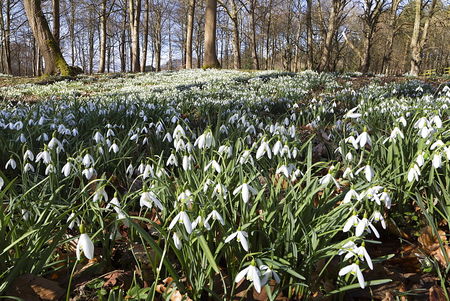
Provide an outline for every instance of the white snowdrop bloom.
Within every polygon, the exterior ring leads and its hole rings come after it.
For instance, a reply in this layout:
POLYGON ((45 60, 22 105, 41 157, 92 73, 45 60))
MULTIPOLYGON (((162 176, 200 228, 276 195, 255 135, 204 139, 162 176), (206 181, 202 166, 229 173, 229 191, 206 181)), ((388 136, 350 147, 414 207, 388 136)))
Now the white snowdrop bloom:
POLYGON ((424 154, 422 151, 421 155, 420 153, 416 159, 416 162, 419 167, 423 166, 424 164, 424 154))
POLYGON ((217 220, 224 226, 225 224, 223 219, 221 215, 215 210, 214 210, 209 213, 205 220, 205 223, 209 223, 207 222, 212 218, 213 220, 217 220))
POLYGON ((382 192, 380 196, 380 201, 384 202, 386 208, 389 209, 391 208, 392 201, 390 196, 387 192, 386 190, 382 192))
POLYGON ((421 176, 420 167, 419 169, 418 165, 414 164, 410 169, 408 172, 408 176, 407 177, 409 182, 416 181, 418 181, 420 174, 421 176))
POLYGON ((357 246, 353 241, 348 241, 339 249, 338 254, 338 255, 342 255, 342 254, 351 252, 352 254, 356 250, 357 246))
POLYGON ((89 180, 96 174, 94 173, 96 173, 94 168, 92 167, 88 168, 87 168, 82 171, 82 175, 84 175, 88 181, 89 180))
POLYGON ((150 177, 154 177, 154 172, 153 168, 150 164, 146 164, 144 169, 142 173, 143 178, 144 180, 150 177))
POLYGON ((432 117, 431 122, 433 122, 436 128, 442 128, 442 122, 441 118, 437 115, 436 115, 432 117))
POLYGON ((254 165, 253 157, 252 156, 250 150, 244 150, 240 156, 239 158, 239 162, 242 166, 243 165, 247 163, 251 163, 249 164, 254 165))
POLYGON ((233 191, 233 195, 235 195, 241 192, 242 198, 245 204, 246 203, 248 202, 252 194, 255 195, 258 193, 256 189, 255 189, 247 183, 245 181, 244 183, 240 185, 233 191))
POLYGON ((442 146, 446 146, 445 145, 442 140, 438 139, 440 140, 435 141, 430 147, 430 150, 434 150, 438 148, 441 148, 442 146))
POLYGON ((106 209, 108 209, 112 207, 117 214, 117 218, 118 220, 127 218, 126 217, 126 215, 124 212, 121 208, 121 205, 117 197, 115 195, 111 200, 106 207, 106 209))
POLYGON ((222 124, 219 129, 220 133, 227 135, 228 133, 228 128, 223 124, 222 124))
POLYGON ((161 210, 163 210, 163 206, 160 201, 157 197, 154 192, 150 191, 143 191, 140 198, 140 207, 146 207, 150 209, 153 208, 153 204, 161 210))
POLYGON ((363 234, 365 230, 372 231, 373 231, 376 237, 379 238, 380 238, 380 236, 378 232, 371 222, 368 220, 366 216, 364 216, 363 219, 361 219, 356 227, 355 232, 355 236, 359 237, 363 234))
POLYGON ((192 166, 193 158, 191 155, 187 156, 188 155, 184 155, 182 159, 182 167, 184 171, 192 170, 192 166))
POLYGON ((30 220, 31 214, 31 212, 25 209, 21 209, 22 217, 23 220, 26 221, 30 220))
POLYGON ((345 120, 347 118, 356 119, 361 117, 363 115, 359 113, 355 113, 355 112, 358 108, 359 107, 354 107, 356 108, 353 108, 347 112, 344 116, 345 120))
POLYGON ((163 142, 166 141, 169 143, 171 143, 173 140, 172 136, 168 131, 163 138, 163 142))
POLYGON ((246 277, 246 279, 252 282, 256 291, 259 293, 261 292, 261 287, 262 285, 260 277, 260 272, 258 268, 252 264, 247 267, 238 273, 235 279, 235 282, 238 283, 245 277, 246 277))
POLYGON ((347 167, 344 171, 343 174, 343 178, 349 179, 353 179, 354 177, 353 172, 351 168, 347 167))
POLYGON ((109 148, 109 152, 112 153, 110 152, 118 153, 119 151, 119 146, 115 143, 113 143, 109 148))
POLYGON ((176 152, 182 151, 186 149, 186 145, 184 141, 181 139, 175 139, 174 142, 174 147, 176 152))
POLYGON ((282 174, 287 178, 289 178, 289 171, 286 165, 284 165, 280 166, 276 171, 275 174, 280 175, 278 174, 282 174))
POLYGON ((77 243, 76 252, 77 260, 80 260, 81 256, 81 252, 82 250, 85 256, 87 259, 92 260, 94 256, 94 247, 93 243, 89 237, 86 233, 82 233, 79 238, 77 243))
POLYGON ((35 170, 32 164, 28 163, 26 163, 24 167, 24 172, 26 173, 31 172, 35 172, 35 170))
POLYGON ((172 238, 174 242, 175 247, 179 250, 182 248, 182 242, 180 238, 180 234, 179 236, 177 232, 174 232, 172 238))
POLYGON ((175 216, 175 217, 170 224, 168 228, 170 230, 174 228, 177 223, 177 222, 183 224, 188 234, 190 234, 192 231, 192 225, 186 212, 182 211, 175 216))
POLYGON ((345 157, 346 160, 351 161, 353 160, 353 154, 350 152, 348 152, 345 157))
POLYGON ((420 128, 419 133, 420 136, 425 139, 426 138, 432 133, 432 129, 427 127, 422 127, 424 128, 420 128))
POLYGON ((87 168, 88 168, 92 165, 93 166, 95 162, 94 161, 93 157, 89 154, 87 154, 83 157, 82 162, 82 164, 87 168))
POLYGON ((354 136, 349 136, 351 137, 347 137, 344 141, 347 143, 351 143, 355 150, 359 149, 359 145, 354 136))
POLYGON ((378 211, 374 211, 371 217, 370 221, 381 222, 383 229, 386 229, 386 223, 384 218, 382 214, 378 211))
POLYGON ((98 144, 103 141, 104 141, 104 139, 103 135, 99 132, 97 131, 94 135, 93 139, 96 143, 97 144, 98 144))
POLYGON ((102 188, 97 189, 94 194, 93 199, 94 203, 95 202, 99 201, 103 199, 106 203, 108 200, 108 196, 106 192, 104 187, 100 187, 102 188))
POLYGON ((73 229, 73 227, 77 224, 78 226, 79 222, 79 221, 74 212, 72 212, 67 219, 67 223, 69 223, 68 227, 69 229, 73 229))
POLYGON ((371 139, 369 135, 365 129, 360 135, 359 134, 355 141, 359 146, 360 148, 364 148, 366 144, 367 145, 371 146, 371 139))
POLYGON ((404 126, 402 127, 406 127, 407 123, 406 119, 402 116, 398 118, 395 120, 404 126))
POLYGON ((422 117, 416 121, 413 126, 415 127, 413 128, 416 128, 421 129, 429 126, 429 122, 427 118, 426 117, 422 117))
POLYGON ((384 145, 387 141, 394 142, 397 140, 397 137, 401 137, 399 138, 404 139, 404 135, 401 130, 397 127, 395 127, 392 131, 389 138, 385 139, 383 142, 384 145))
POLYGON ((349 273, 350 273, 357 276, 358 282, 361 288, 364 289, 365 287, 365 281, 362 273, 360 268, 358 264, 354 263, 352 264, 351 264, 342 268, 339 272, 339 276, 343 276, 349 273))
POLYGON ((67 177, 69 176, 71 171, 72 165, 70 162, 68 162, 63 166, 62 170, 61 170, 64 176, 67 177))
POLYGON ((356 175, 358 175, 362 170, 364 173, 364 175, 367 181, 370 183, 375 175, 375 173, 373 169, 370 165, 365 165, 365 166, 360 168, 356 171, 356 175))
POLYGON ((15 170, 17 166, 16 161, 12 158, 10 158, 7 162, 5 166, 5 169, 9 169, 7 168, 11 167, 11 169, 15 170))
POLYGON ((350 189, 346 194, 343 200, 343 204, 345 204, 351 202, 352 199, 358 200, 359 199, 359 195, 354 189, 350 189))
POLYGON ((0 178, 0 191, 2 189, 5 183, 3 178, 1 176, 0 178))
POLYGON ((126 175, 127 173, 128 177, 131 177, 132 176, 134 172, 134 168, 132 164, 130 163, 127 168, 126 171, 126 175))
POLYGON ((205 218, 199 215, 192 223, 192 228, 193 230, 197 228, 198 225, 202 225, 208 230, 212 229, 210 225, 205 218))
POLYGON ((294 147, 292 151, 292 158, 295 159, 298 155, 299 151, 297 147, 294 147))
POLYGON ((227 158, 231 158, 233 151, 232 153, 232 148, 229 146, 225 145, 221 145, 218 150, 218 153, 221 154, 227 154, 227 158))
POLYGON ((343 232, 347 232, 353 227, 357 227, 360 221, 360 220, 356 214, 353 214, 346 222, 344 225, 343 230, 343 232))
POLYGON ((435 169, 436 167, 436 169, 441 167, 442 165, 442 157, 440 153, 436 153, 433 155, 432 164, 435 169))
POLYGON ((58 153, 65 150, 62 144, 57 138, 53 136, 51 140, 49 141, 48 146, 49 149, 54 149, 56 148, 57 153, 58 153))
POLYGON ((45 175, 49 175, 51 173, 56 173, 56 170, 53 164, 51 163, 49 164, 48 164, 45 170, 45 175))
POLYGON ((181 139, 181 138, 186 136, 185 132, 182 126, 178 124, 175 128, 172 135, 174 139, 181 139))
POLYGON ((272 152, 270 146, 266 140, 264 138, 261 142, 261 143, 257 150, 255 158, 258 160, 264 156, 266 153, 267 155, 267 156, 270 160, 272 157, 272 152))
POLYGON ((207 149, 213 147, 215 144, 215 140, 210 130, 208 130, 198 137, 194 143, 194 146, 196 146, 200 149, 204 149, 205 148, 207 149))
POLYGON ((184 204, 189 207, 192 206, 193 202, 193 196, 190 190, 186 189, 185 191, 180 193, 177 198, 177 201, 181 203, 182 204, 184 204))
POLYGON ((328 186, 328 184, 334 182, 335 186, 338 188, 340 188, 340 186, 336 179, 330 174, 332 173, 326 173, 328 174, 324 176, 319 180, 319 184, 324 186, 328 186))
POLYGON ((32 151, 28 150, 24 153, 23 157, 23 161, 28 161, 26 160, 34 161, 35 156, 34 155, 32 151))
POLYGON ((226 187, 222 184, 218 183, 214 188, 211 197, 214 198, 216 196, 223 196, 221 197, 226 198, 228 191, 226 187))
POLYGON ((274 145, 272 149, 273 155, 276 156, 279 154, 283 146, 282 142, 279 139, 274 145))
POLYGON ((279 276, 276 272, 266 265, 261 265, 260 268, 262 278, 261 279, 261 285, 263 286, 268 283, 269 279, 274 279, 277 284, 281 283, 281 280, 279 276))
POLYGON ((40 134, 36 140, 39 141, 44 141, 44 142, 49 140, 49 138, 47 134, 46 133, 42 133, 41 136, 40 134))
POLYGON ((221 173, 222 170, 220 164, 215 160, 213 160, 209 162, 204 168, 204 170, 205 172, 212 167, 217 173, 221 173))
POLYGON ((138 134, 133 134, 130 138, 131 141, 136 141, 137 143, 139 136, 138 134))
POLYGON ((172 153, 169 157, 166 163, 166 166, 177 166, 178 168, 178 161, 176 155, 172 153))
POLYGON ((44 164, 48 164, 51 163, 51 158, 50 153, 46 150, 43 151, 37 154, 35 162, 37 163, 38 162, 42 160, 44 164))
POLYGON ((244 250, 248 252, 249 248, 247 239, 248 235, 247 232, 238 230, 230 235, 225 239, 225 243, 228 243, 235 238, 237 239, 237 240, 241 245, 244 250))
POLYGON ((114 132, 111 128, 107 130, 107 135, 106 133, 107 138, 111 137, 115 137, 115 133, 114 132))

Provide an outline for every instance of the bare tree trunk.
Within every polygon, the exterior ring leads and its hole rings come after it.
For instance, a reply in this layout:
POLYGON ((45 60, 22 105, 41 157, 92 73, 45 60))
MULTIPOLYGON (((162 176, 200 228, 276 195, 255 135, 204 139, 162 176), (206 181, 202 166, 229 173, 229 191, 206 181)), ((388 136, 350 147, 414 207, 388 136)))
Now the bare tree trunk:
POLYGON ((52 0, 52 6, 53 12, 52 10, 53 18, 53 34, 55 41, 58 45, 59 47, 60 41, 60 0, 52 0))
POLYGON ((393 51, 393 44, 397 29, 397 13, 400 2, 400 0, 393 0, 392 3, 390 11, 388 30, 388 35, 385 46, 385 50, 382 61, 382 72, 387 73, 389 73, 390 69, 390 63, 393 51))
POLYGON ((140 61, 139 38, 139 28, 140 18, 141 4, 141 0, 128 0, 130 23, 131 47, 131 68, 132 72, 140 72, 140 61))
POLYGON ((3 72, 8 74, 12 74, 11 60, 10 39, 11 12, 10 10, 11 8, 10 0, 5 0, 5 10, 6 20, 3 19, 3 11, 1 6, 0 9, 0 26, 2 30, 3 37, 2 54, 3 72))
POLYGON ((172 39, 171 28, 170 19, 169 21, 169 25, 168 38, 169 54, 168 69, 171 70, 173 69, 173 62, 172 45, 172 39))
POLYGON ((216 37, 217 15, 217 0, 206 0, 207 2, 205 14, 205 38, 204 42, 205 46, 204 55, 204 67, 209 68, 220 68, 220 64, 217 58, 216 47, 216 37))
POLYGON ((306 24, 307 30, 307 68, 311 70, 313 69, 314 56, 313 47, 313 39, 312 18, 312 0, 307 0, 306 24))
POLYGON ((127 15, 126 6, 124 6, 123 10, 123 14, 122 19, 123 17, 122 24, 121 41, 119 46, 120 56, 121 68, 121 72, 126 72, 126 35, 127 19, 127 15))
POLYGON ((101 12, 100 21, 100 51, 99 68, 98 72, 100 73, 104 73, 105 71, 106 57, 106 52, 107 30, 107 0, 102 0, 101 12))
POLYGON ((149 0, 145 0, 144 7, 144 18, 143 23, 144 21, 143 35, 142 56, 141 72, 145 72, 147 70, 145 70, 147 62, 148 43, 149 29, 149 11, 150 9, 149 0))
POLYGON ((186 69, 192 69, 192 65, 193 61, 192 55, 193 49, 192 51, 193 37, 194 23, 194 19, 196 0, 189 0, 188 9, 187 23, 186 32, 186 60, 185 65, 186 63, 186 69))
POLYGON ((237 7, 235 0, 231 0, 231 11, 232 15, 231 19, 233 24, 233 65, 234 69, 241 69, 241 57, 240 42, 239 23, 239 19, 237 7))
POLYGON ((255 18, 256 2, 255 0, 250 0, 250 17, 251 37, 251 48, 252 52, 253 68, 257 70, 260 70, 259 61, 257 50, 256 31, 256 22, 255 18))
POLYGON ((68 65, 65 60, 58 45, 55 41, 42 11, 40 0, 24 0, 24 6, 28 21, 45 61, 45 66, 44 73, 48 75, 53 74, 59 71, 63 76, 72 75, 73 71, 68 65))
POLYGON ((71 2, 70 11, 70 18, 69 31, 71 50, 71 63, 73 67, 75 64, 76 57, 75 44, 75 5, 72 0, 71 2))
POLYGON ((411 65, 410 74, 415 76, 419 75, 421 60, 421 56, 423 48, 427 40, 429 25, 434 12, 437 0, 432 0, 431 4, 428 10, 428 14, 426 15, 421 35, 420 34, 420 27, 422 20, 422 15, 423 11, 422 4, 422 0, 416 0, 415 5, 415 18, 412 37, 410 46, 411 50, 411 65))

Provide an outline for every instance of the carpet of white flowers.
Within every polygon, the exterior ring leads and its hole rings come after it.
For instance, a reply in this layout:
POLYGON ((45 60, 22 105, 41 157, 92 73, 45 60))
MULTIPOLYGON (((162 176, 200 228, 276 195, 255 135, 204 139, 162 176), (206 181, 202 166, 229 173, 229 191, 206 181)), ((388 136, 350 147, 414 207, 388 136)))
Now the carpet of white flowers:
MULTIPOLYGON (((177 293, 194 300, 206 298, 230 300, 242 288, 259 293, 264 290, 272 300, 282 294, 290 298, 305 298, 314 292, 325 295, 387 283, 390 279, 373 279, 370 272, 385 259, 372 257, 370 247, 381 243, 390 228, 406 227, 404 214, 419 208, 415 220, 418 225, 430 225, 434 231, 448 232, 450 213, 450 165, 449 122, 450 86, 433 86, 414 80, 381 85, 376 77, 359 89, 351 88, 354 77, 306 72, 296 74, 273 72, 202 71, 197 70, 139 75, 91 77, 45 85, 24 85, 0 88, 0 153, 0 294, 21 274, 49 275, 57 270, 65 273, 68 298, 76 285, 74 281, 81 265, 100 265, 102 273, 118 268, 135 270, 134 283, 151 288, 141 292, 149 299, 159 298, 163 279, 173 279, 167 292, 177 293), (118 251, 133 253, 133 263, 123 267, 116 261, 118 251), (322 279, 331 275, 334 291, 327 290, 322 279), (143 246, 145 261, 136 254, 136 244, 143 246), (338 264, 338 271, 332 272, 329 266, 338 264), (142 274, 143 264, 151 271, 142 274), (31 98, 40 98, 34 102, 26 102, 31 98)), ((430 257, 430 263, 445 282, 448 270, 430 257)), ((439 247, 446 248, 445 234, 439 247)))

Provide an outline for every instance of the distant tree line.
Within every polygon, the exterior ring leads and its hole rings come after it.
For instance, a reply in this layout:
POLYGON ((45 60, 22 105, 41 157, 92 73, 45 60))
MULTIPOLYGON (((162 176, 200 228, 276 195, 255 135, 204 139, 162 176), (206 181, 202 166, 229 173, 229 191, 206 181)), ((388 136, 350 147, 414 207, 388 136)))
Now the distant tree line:
POLYGON ((450 0, 0 0, 0 71, 5 74, 34 76, 59 73, 65 75, 83 71, 87 73, 156 71, 189 68, 279 69, 290 71, 298 71, 308 69, 320 71, 358 71, 364 73, 405 74, 417 75, 427 69, 441 70, 450 65, 450 0))

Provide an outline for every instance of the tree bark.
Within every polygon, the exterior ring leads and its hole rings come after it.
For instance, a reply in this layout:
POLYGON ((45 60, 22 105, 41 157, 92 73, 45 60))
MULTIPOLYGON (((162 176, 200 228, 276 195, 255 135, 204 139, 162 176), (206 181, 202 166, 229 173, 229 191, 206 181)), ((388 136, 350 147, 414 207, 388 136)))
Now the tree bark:
POLYGON ((313 38, 312 17, 312 0, 307 0, 306 22, 307 32, 307 68, 310 70, 314 69, 313 68, 314 57, 313 46, 313 38))
POLYGON ((68 65, 65 60, 58 45, 55 40, 42 11, 40 0, 24 0, 24 6, 28 21, 43 57, 44 57, 45 65, 44 73, 47 75, 55 74, 57 72, 64 76, 72 75, 73 71, 68 65))
POLYGON ((187 23, 186 30, 186 59, 185 63, 186 69, 192 69, 193 57, 192 59, 193 48, 192 46, 193 42, 194 20, 195 10, 196 0, 189 0, 188 9, 187 23))
POLYGON ((105 71, 106 59, 106 52, 107 30, 107 0, 102 0, 101 12, 100 21, 100 51, 99 68, 98 72, 100 73, 104 73, 105 71))
POLYGON ((150 9, 149 0, 145 0, 144 7, 144 18, 143 23, 144 21, 143 34, 142 57, 141 72, 145 72, 147 70, 145 70, 147 62, 148 43, 149 27, 149 11, 150 9))
POLYGON ((397 29, 397 19, 398 21, 397 13, 400 2, 400 0, 393 0, 391 5, 389 18, 388 29, 388 35, 385 46, 385 50, 382 61, 382 72, 386 73, 390 73, 390 64, 393 51, 393 44, 397 29))
POLYGON ((140 72, 140 61, 139 38, 139 32, 141 5, 141 0, 128 0, 129 14, 130 22, 131 48, 131 68, 132 72, 140 72))
POLYGON ((256 7, 256 1, 254 0, 250 0, 250 9, 249 7, 250 13, 250 17, 251 37, 251 45, 252 55, 253 67, 255 70, 259 70, 260 68, 258 55, 257 51, 256 30, 256 19, 255 21, 256 15, 255 17, 256 11, 255 13, 256 7))
POLYGON ((204 68, 220 68, 220 64, 217 58, 216 47, 216 37, 217 15, 217 0, 207 0, 205 15, 205 38, 204 42, 205 46, 204 55, 204 68))
POLYGON ((55 41, 59 47, 60 41, 60 0, 52 0, 52 4, 53 24, 53 34, 55 41))

